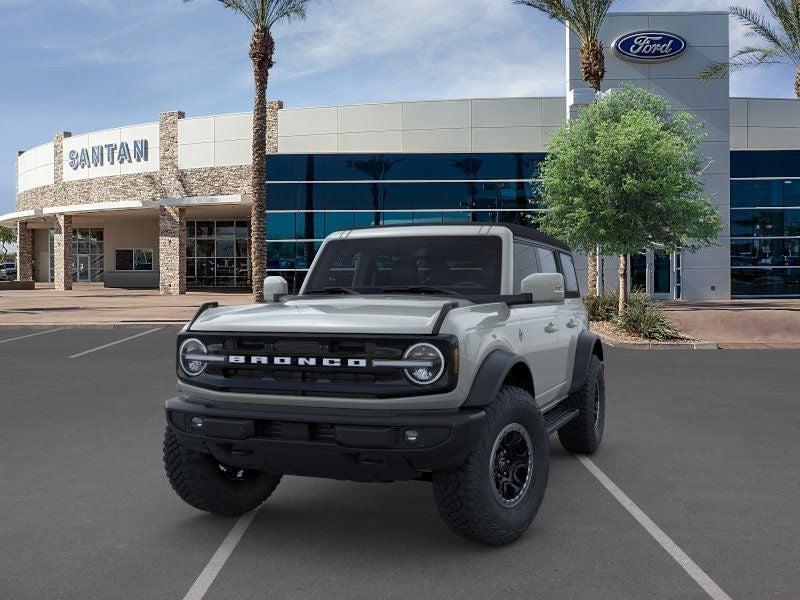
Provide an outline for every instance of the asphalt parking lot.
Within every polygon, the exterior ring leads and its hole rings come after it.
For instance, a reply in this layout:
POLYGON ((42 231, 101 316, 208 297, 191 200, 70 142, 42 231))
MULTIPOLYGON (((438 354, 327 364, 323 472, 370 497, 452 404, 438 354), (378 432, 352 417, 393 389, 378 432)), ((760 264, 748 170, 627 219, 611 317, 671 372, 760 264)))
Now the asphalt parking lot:
POLYGON ((220 570, 210 578, 208 566, 238 520, 205 515, 182 503, 169 487, 162 468, 163 402, 174 390, 174 327, 126 329, 0 330, 0 598, 127 599, 182 599, 192 589, 195 598, 367 599, 524 598, 575 599, 732 598, 736 599, 797 598, 800 580, 800 351, 607 351, 607 418, 604 445, 591 461, 717 588, 705 591, 652 531, 648 531, 579 459, 562 451, 556 437, 551 438, 551 476, 543 507, 528 533, 517 543, 502 549, 486 548, 451 535, 439 520, 428 483, 363 484, 285 477, 273 497, 260 509, 220 570))

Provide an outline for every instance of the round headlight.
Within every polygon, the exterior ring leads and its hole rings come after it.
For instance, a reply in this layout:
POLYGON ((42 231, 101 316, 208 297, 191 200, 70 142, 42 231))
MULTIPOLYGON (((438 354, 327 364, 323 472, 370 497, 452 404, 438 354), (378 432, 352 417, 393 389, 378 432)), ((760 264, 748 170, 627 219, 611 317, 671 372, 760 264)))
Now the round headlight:
POLYGON ((437 381, 442 375, 444 371, 445 363, 444 357, 439 349, 434 345, 427 343, 420 343, 412 346, 405 352, 403 359, 407 361, 419 361, 426 366, 418 366, 408 367, 404 369, 405 375, 409 380, 418 385, 428 385, 437 381))
POLYGON ((201 341, 195 338, 189 338, 182 343, 179 349, 179 362, 182 369, 188 376, 198 376, 204 371, 207 363, 202 360, 197 360, 196 355, 207 355, 207 348, 201 341))

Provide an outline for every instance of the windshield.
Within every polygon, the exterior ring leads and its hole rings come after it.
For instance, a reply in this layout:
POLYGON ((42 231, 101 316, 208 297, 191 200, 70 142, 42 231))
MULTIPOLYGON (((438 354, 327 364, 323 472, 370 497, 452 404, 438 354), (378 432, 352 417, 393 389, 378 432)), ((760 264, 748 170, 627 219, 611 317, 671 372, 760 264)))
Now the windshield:
POLYGON ((500 295, 502 243, 498 236, 415 236, 411 237, 381 237, 331 241, 326 244, 308 278, 304 293, 404 293, 456 294, 468 296, 500 295))

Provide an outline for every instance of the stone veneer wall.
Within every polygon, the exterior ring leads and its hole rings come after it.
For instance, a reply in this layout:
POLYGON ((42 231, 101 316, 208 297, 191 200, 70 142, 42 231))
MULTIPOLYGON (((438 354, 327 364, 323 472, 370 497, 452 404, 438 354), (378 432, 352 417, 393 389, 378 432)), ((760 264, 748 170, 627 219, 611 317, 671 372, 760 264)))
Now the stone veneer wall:
POLYGON ((33 281, 33 230, 26 225, 28 224, 22 222, 17 223, 17 281, 33 281))
POLYGON ((185 209, 178 207, 159 206, 159 289, 162 294, 174 295, 186 293, 186 228, 185 209))
POLYGON ((55 220, 54 245, 54 278, 55 290, 60 291, 71 290, 73 285, 72 276, 72 252, 73 248, 72 239, 73 234, 72 219, 71 215, 57 215, 55 220))

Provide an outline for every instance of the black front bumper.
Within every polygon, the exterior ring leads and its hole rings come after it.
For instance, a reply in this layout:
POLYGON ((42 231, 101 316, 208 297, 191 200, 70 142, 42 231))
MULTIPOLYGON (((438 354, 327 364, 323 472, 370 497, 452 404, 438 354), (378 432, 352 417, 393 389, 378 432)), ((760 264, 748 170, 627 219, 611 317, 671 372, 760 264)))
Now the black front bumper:
POLYGON ((449 411, 380 411, 348 411, 344 410, 312 411, 287 407, 212 406, 196 402, 187 397, 177 397, 166 401, 167 423, 184 446, 213 455, 221 463, 276 473, 370 482, 418 479, 425 472, 458 467, 465 460, 479 433, 486 414, 482 409, 465 409, 449 411), (417 431, 417 441, 405 441, 405 433, 409 430, 417 431))

